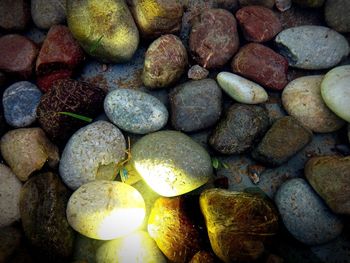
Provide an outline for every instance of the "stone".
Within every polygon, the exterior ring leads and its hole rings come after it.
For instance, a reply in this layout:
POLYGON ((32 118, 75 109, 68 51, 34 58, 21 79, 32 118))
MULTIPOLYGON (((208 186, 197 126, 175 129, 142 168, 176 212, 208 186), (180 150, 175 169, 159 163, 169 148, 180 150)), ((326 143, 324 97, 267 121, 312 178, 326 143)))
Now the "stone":
POLYGON ((211 159, 209 155, 204 148, 194 141, 189 137, 181 132, 168 130, 169 131, 160 131, 146 135, 136 142, 131 149, 132 158, 130 164, 141 176, 152 189, 160 195, 170 197, 185 194, 207 183, 213 172, 212 168, 211 159))
POLYGON ((236 20, 232 14, 228 11, 223 9, 208 9, 201 13, 200 14, 198 20, 194 23, 190 34, 189 45, 190 51, 195 61, 201 66, 208 69, 219 68, 226 64, 237 51, 239 47, 239 39, 236 20))
POLYGON ((4 72, 17 78, 26 79, 30 78, 33 72, 33 65, 38 53, 38 49, 36 45, 29 39, 23 36, 15 34, 11 34, 0 37, 0 58, 1 56, 0 65, 0 70, 4 72))
POLYGON ((350 2, 346 0, 334 0, 332 1, 326 1, 325 8, 324 7, 325 18, 327 25, 335 30, 339 32, 350 32, 350 19, 348 13, 349 15, 350 9, 350 2))
POLYGON ((20 205, 20 210, 23 229, 26 236, 32 245, 38 248, 47 257, 53 259, 57 257, 67 258, 72 254, 74 241, 74 231, 69 225, 66 216, 66 207, 70 194, 69 190, 61 181, 57 175, 51 172, 47 172, 30 178, 24 185, 21 192, 20 205))
POLYGON ((313 76, 307 76, 295 79, 289 83, 283 91, 282 96, 282 101, 284 109, 288 112, 288 114, 296 118, 303 126, 308 128, 314 132, 321 133, 327 133, 336 131, 344 126, 345 122, 334 114, 326 105, 323 100, 321 94, 321 83, 324 77, 323 75, 317 75, 313 76))
POLYGON ((63 151, 59 167, 59 171, 60 175, 67 186, 72 189, 75 190, 85 183, 96 180, 113 180, 117 173, 118 163, 124 158, 126 147, 125 138, 119 129, 111 123, 104 121, 97 121, 80 129, 70 138, 63 151))
POLYGON ((77 114, 92 118, 97 116, 103 109, 103 103, 105 96, 105 91, 88 83, 69 79, 62 79, 56 81, 48 92, 43 95, 37 109, 37 117, 40 125, 51 140, 59 144, 64 144, 76 130, 85 125, 86 125, 86 122, 60 113, 61 112, 68 112, 77 114))
POLYGON ((275 0, 275 4, 277 9, 281 12, 284 12, 288 10, 292 7, 292 0, 275 0))
POLYGON ((155 97, 141 91, 129 89, 115 89, 108 93, 104 102, 104 109, 107 116, 112 122, 122 130, 137 134, 145 134, 159 130, 167 123, 168 117, 168 112, 164 104, 155 97))
POLYGON ((210 253, 206 251, 202 250, 202 251, 197 252, 192 258, 189 262, 190 263, 215 263, 215 257, 210 253))
POLYGON ((240 9, 236 12, 235 16, 243 32, 244 36, 247 41, 260 43, 265 42, 270 40, 282 30, 282 25, 278 18, 271 9, 261 6, 248 6, 240 9))
POLYGON ((10 262, 10 258, 15 254, 20 246, 21 240, 21 233, 17 228, 13 227, 3 227, 1 228, 0 229, 0 262, 4 263, 6 262, 10 262))
POLYGON ((231 67, 233 72, 251 80, 267 88, 274 90, 282 90, 286 86, 288 82, 287 78, 288 62, 284 57, 275 52, 271 49, 263 45, 256 43, 249 43, 242 47, 232 60, 231 67))
POLYGON ((262 137, 269 127, 270 123, 267 111, 263 107, 252 105, 247 105, 236 103, 229 108, 224 116, 215 128, 209 138, 209 143, 212 148, 223 154, 240 154, 250 149, 256 141, 262 137))
POLYGON ((0 212, 1 210, 0 217, 0 228, 8 226, 20 219, 19 203, 22 184, 16 176, 6 165, 0 164, 0 212))
POLYGON ((70 225, 78 232, 90 238, 102 240, 110 240, 130 234, 138 228, 143 222, 145 215, 145 203, 140 193, 133 187, 121 182, 115 181, 98 180, 84 184, 71 195, 67 205, 67 218, 70 225))
POLYGON ((223 261, 227 263, 232 262, 252 262, 261 257, 265 250, 265 245, 278 232, 278 214, 272 203, 268 200, 257 194, 252 194, 219 189, 209 189, 203 191, 200 196, 200 207, 205 219, 211 246, 215 254, 223 261))
POLYGON ((105 243, 106 241, 102 240, 92 239, 77 233, 75 240, 74 248, 74 252, 72 258, 74 263, 77 262, 83 263, 84 262, 92 263, 96 263, 96 253, 99 247, 105 243))
POLYGON ((284 224, 287 229, 296 239, 305 244, 310 245, 317 245, 326 243, 339 236, 343 228, 343 224, 340 218, 333 214, 318 195, 314 192, 310 185, 302 178, 296 178, 294 179, 290 179, 281 185, 276 194, 274 199, 284 224))
POLYGON ((64 23, 66 19, 66 4, 64 0, 31 0, 31 15, 34 23, 38 28, 45 29, 49 29, 51 26, 64 23))
POLYGON ((217 76, 218 83, 223 90, 233 99, 238 102, 249 104, 257 104, 265 102, 268 100, 268 95, 264 88, 257 84, 249 80, 232 73, 228 72, 220 72, 217 76))
POLYGON ((37 85, 46 93, 51 87, 54 81, 71 77, 75 69, 81 64, 84 59, 84 54, 82 49, 69 31, 68 27, 61 25, 54 25, 49 30, 39 53, 36 63, 37 85))
POLYGON ((71 32, 74 37, 88 54, 104 62, 119 63, 129 61, 132 57, 137 49, 139 42, 139 33, 135 23, 127 5, 124 0, 108 0, 104 1, 94 0, 93 1, 87 0, 80 1, 68 0, 66 4, 68 26, 71 32))
POLYGON ((350 157, 328 156, 322 157, 313 157, 305 164, 305 175, 308 181, 317 193, 322 197, 333 212, 339 214, 345 214, 350 215, 350 157))
POLYGON ((265 164, 273 166, 279 166, 286 162, 298 152, 306 146, 311 141, 313 136, 311 131, 300 124, 295 118, 290 116, 286 116, 277 120, 267 132, 257 147, 253 150, 252 155, 253 158, 265 164))
POLYGON ((349 45, 345 37, 330 28, 319 26, 308 25, 306 26, 302 26, 285 29, 276 36, 275 41, 280 54, 281 54, 288 59, 289 66, 304 69, 318 70, 319 69, 327 69, 336 65, 345 57, 349 55, 349 45))
POLYGON ((56 167, 59 161, 59 152, 57 146, 51 143, 41 128, 22 128, 8 131, 1 139, 0 145, 1 149, 1 153, 4 159, 16 176, 22 181, 26 181, 32 173, 39 170, 47 163, 49 167, 54 168, 56 167))
POLYGON ((4 111, 4 115, 7 123, 12 126, 17 128, 21 127, 25 127, 33 124, 36 120, 36 112, 40 99, 42 95, 41 91, 35 85, 27 81, 15 82, 4 91, 2 100, 4 111))
POLYGON ((2 0, 0 3, 0 28, 9 31, 15 31, 24 30, 28 27, 30 20, 30 14, 29 1, 25 0, 2 0))
POLYGON ((204 79, 202 80, 186 82, 176 87, 169 93, 169 97, 171 110, 171 125, 177 130, 188 132, 198 131, 214 125, 219 120, 222 109, 222 93, 219 87, 215 81, 211 79, 204 79))
POLYGON ((209 71, 206 69, 198 65, 194 65, 188 70, 188 74, 187 75, 189 79, 195 80, 199 80, 207 78, 209 74, 209 71))
POLYGON ((302 7, 317 8, 322 7, 325 1, 326 0, 293 0, 293 2, 298 4, 302 6, 302 7))
POLYGON ((275 0, 239 0, 240 5, 243 6, 252 6, 250 5, 264 6, 268 8, 273 8, 274 4, 275 4, 275 0))
POLYGON ((321 94, 324 101, 327 106, 338 116, 348 122, 350 122, 350 96, 349 92, 350 70, 350 65, 344 65, 346 66, 341 66, 334 68, 327 73, 322 81, 321 86, 321 94))

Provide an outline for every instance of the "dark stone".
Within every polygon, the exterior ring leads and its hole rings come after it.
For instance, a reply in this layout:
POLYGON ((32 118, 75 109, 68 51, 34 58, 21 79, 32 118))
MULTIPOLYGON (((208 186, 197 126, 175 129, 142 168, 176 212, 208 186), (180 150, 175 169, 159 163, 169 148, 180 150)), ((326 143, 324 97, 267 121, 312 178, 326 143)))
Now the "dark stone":
POLYGON ((339 32, 350 32, 350 1, 348 0, 334 0, 330 1, 326 1, 325 8, 324 7, 325 15, 325 19, 326 21, 328 26, 339 32))
POLYGON ((13 227, 3 227, 5 228, 0 228, 0 262, 3 263, 8 262, 10 258, 16 251, 19 247, 21 242, 21 234, 19 230, 13 227))
POLYGON ((0 28, 5 30, 12 31, 22 30, 26 29, 30 21, 30 7, 29 2, 31 1, 25 0, 0 0, 0 28))

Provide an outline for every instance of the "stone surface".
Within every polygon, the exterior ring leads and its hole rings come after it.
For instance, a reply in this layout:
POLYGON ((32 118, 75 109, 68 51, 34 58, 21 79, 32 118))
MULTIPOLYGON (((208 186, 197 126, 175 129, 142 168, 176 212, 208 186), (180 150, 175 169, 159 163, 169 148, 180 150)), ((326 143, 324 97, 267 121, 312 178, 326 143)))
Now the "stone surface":
POLYGON ((232 56, 236 53, 239 47, 239 38, 237 30, 237 24, 235 18, 229 11, 222 9, 208 9, 201 13, 197 21, 193 25, 190 35, 189 44, 190 50, 195 61, 200 65, 208 69, 221 67, 229 61, 232 56))
POLYGON ((350 157, 326 156, 322 157, 314 157, 307 162, 305 168, 305 175, 310 184, 315 190, 325 201, 334 213, 337 213, 350 215, 350 157))
POLYGON ((268 95, 264 88, 257 84, 249 80, 232 73, 228 72, 222 72, 217 75, 217 79, 218 83, 223 90, 232 98, 238 102, 249 104, 257 104, 265 102, 268 100, 268 95))
POLYGON ((259 106, 247 105, 236 103, 229 108, 224 116, 220 121, 213 131, 209 139, 209 144, 217 151, 223 154, 239 154, 244 152, 251 148, 254 142, 264 135, 269 126, 269 119, 267 111, 263 108, 259 106))
POLYGON ((97 121, 80 129, 70 138, 63 151, 59 167, 60 175, 67 186, 74 190, 84 184, 97 179, 100 180, 113 180, 116 175, 118 162, 119 162, 124 158, 126 146, 125 138, 119 129, 111 123, 104 121, 97 121))
POLYGON ((9 262, 12 255, 15 254, 20 246, 21 240, 21 233, 17 228, 11 227, 2 227, 4 228, 0 228, 0 262, 4 263, 9 262))
POLYGON ((69 191, 56 174, 49 172, 47 173, 39 174, 29 179, 24 185, 21 192, 20 205, 20 210, 23 229, 26 236, 32 245, 40 249, 46 257, 53 259, 57 257, 67 258, 73 253, 74 233, 73 229, 69 225, 66 218, 66 206, 70 195, 69 191))
POLYGON ((252 262, 257 259, 264 253, 266 242, 277 233, 278 227, 278 214, 272 203, 259 195, 250 194, 241 192, 233 192, 221 189, 210 189, 202 192, 200 198, 200 207, 206 221, 207 230, 212 248, 215 254, 224 262, 252 262))
POLYGON ((330 68, 336 65, 345 57, 349 54, 349 45, 345 37, 330 28, 319 26, 307 25, 309 26, 302 26, 285 29, 276 36, 275 41, 280 54, 287 58, 290 66, 303 69, 309 69, 313 70, 330 68))
POLYGON ((64 23, 66 18, 66 5, 65 0, 31 0, 31 14, 33 21, 38 28, 45 29, 49 29, 51 26, 64 23))
POLYGON ((23 30, 27 28, 30 21, 30 14, 29 1, 25 0, 2 0, 0 3, 0 28, 10 31, 19 30, 23 30))
POLYGON ((209 155, 204 148, 195 142, 189 137, 181 132, 173 131, 159 131, 143 137, 135 143, 131 150, 132 157, 130 164, 143 178, 146 182, 154 191, 163 196, 177 196, 191 191, 203 185, 208 181, 212 174, 212 169, 211 160, 209 155))
POLYGON ((275 4, 275 0, 239 0, 240 5, 243 6, 249 6, 253 5, 264 6, 268 8, 273 8, 274 4, 275 4))
POLYGON ((325 0, 293 0, 293 2, 298 4, 304 7, 314 8, 318 8, 322 6, 324 4, 325 0))
POLYGON ((290 116, 286 116, 277 120, 267 132, 262 140, 257 147, 253 150, 252 154, 253 158, 265 164, 274 166, 278 166, 289 160, 293 156, 308 144, 312 139, 312 132, 308 129, 304 127, 294 118, 290 116))
POLYGON ((236 12, 235 16, 243 32, 244 36, 247 41, 256 42, 265 42, 270 40, 282 30, 282 25, 278 18, 271 9, 261 6, 248 6, 240 9, 236 12))
POLYGON ((205 79, 197 81, 188 81, 176 87, 170 92, 169 96, 171 111, 171 125, 177 130, 188 132, 196 131, 207 128, 215 124, 220 118, 222 106, 222 93, 219 87, 215 81, 211 79, 205 79))
POLYGON ((202 67, 198 65, 194 65, 188 70, 188 74, 187 75, 189 79, 195 80, 199 80, 207 78, 208 74, 209 76, 209 71, 202 67))
POLYGON ((160 130, 167 123, 168 117, 168 112, 164 104, 155 97, 146 93, 140 91, 128 89, 116 89, 110 92, 109 92, 104 101, 104 109, 107 116, 116 126, 125 131, 138 134, 144 134, 160 130))
POLYGON ((87 183, 83 185, 73 193, 68 202, 67 207, 67 218, 69 223, 76 231, 88 237, 101 240, 111 240, 131 233, 137 229, 143 222, 145 214, 145 205, 142 195, 134 188, 124 183, 116 181, 110 181, 100 180, 87 183))
POLYGON ((281 215, 284 224, 290 233, 299 241, 308 245, 314 245, 326 243, 337 237, 342 232, 343 224, 341 220, 329 210, 320 197, 316 194, 308 183, 303 179, 297 178, 286 181, 278 190, 275 196, 275 202, 281 215))
POLYGON ((15 34, 11 34, 0 37, 0 58, 1 56, 0 65, 0 70, 15 77, 24 79, 28 79, 32 75, 34 62, 38 54, 38 50, 35 44, 29 39, 23 36, 15 34))
POLYGON ((22 185, 18 178, 16 176, 6 165, 0 164, 0 223, 0 228, 11 225, 11 224, 20 219, 19 202, 22 185))
POLYGON ((254 43, 249 43, 242 47, 239 51, 235 56, 232 61, 231 67, 233 72, 238 74, 266 87, 273 90, 282 90, 288 83, 287 79, 288 61, 282 56, 275 52, 271 49, 267 47, 260 44, 254 43))
POLYGON ((307 76, 295 79, 287 85, 282 94, 282 101, 284 109, 288 112, 288 114, 294 117, 306 127, 315 132, 322 133, 334 132, 344 126, 345 122, 334 114, 325 104, 321 96, 321 83, 324 77, 323 75, 318 75, 314 76, 307 76))
POLYGON ((88 54, 102 61, 107 62, 119 63, 127 61, 131 59, 137 48, 139 43, 139 35, 138 30, 131 14, 124 0, 107 0, 103 1, 95 0, 85 0, 81 1, 69 0, 66 2, 67 14, 67 22, 70 30, 73 35, 88 54))
POLYGON ((321 84, 321 94, 324 101, 327 106, 338 116, 348 122, 350 122, 350 95, 349 91, 350 73, 350 65, 345 65, 347 66, 342 66, 334 68, 326 74, 321 84))
POLYGON ((35 85, 27 81, 15 82, 4 91, 2 100, 4 111, 4 115, 7 123, 15 128, 28 126, 32 124, 36 121, 36 110, 42 95, 41 91, 35 85))
POLYGON ((325 7, 324 9, 325 15, 325 19, 327 23, 328 26, 339 32, 350 32, 350 18, 348 14, 350 13, 350 2, 346 0, 334 0, 332 1, 326 1, 325 7))
POLYGON ((11 169, 21 181, 26 181, 31 174, 36 171, 41 169, 46 162, 52 169, 56 167, 59 161, 59 155, 58 148, 48 140, 43 130, 39 128, 21 128, 7 132, 1 139, 0 148, 1 146, 1 153, 4 159, 11 169))

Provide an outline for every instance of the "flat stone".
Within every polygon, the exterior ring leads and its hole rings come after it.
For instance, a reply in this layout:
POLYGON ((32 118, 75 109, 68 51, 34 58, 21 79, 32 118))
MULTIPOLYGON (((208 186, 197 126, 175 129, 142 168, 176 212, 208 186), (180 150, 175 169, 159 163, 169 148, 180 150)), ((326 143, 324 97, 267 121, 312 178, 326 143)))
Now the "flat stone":
POLYGON ((325 19, 327 23, 328 26, 339 32, 350 32, 350 18, 348 14, 350 13, 350 2, 346 0, 334 0, 332 1, 326 1, 325 7, 324 9, 325 15, 325 19))
POLYGON ((66 16, 65 0, 31 0, 31 14, 33 21, 38 28, 44 29, 48 29, 52 26, 57 24, 61 24, 65 22, 66 16))
POLYGON ((27 28, 30 21, 30 14, 29 1, 25 0, 2 0, 0 3, 0 28, 9 31, 14 31, 23 30, 27 28))

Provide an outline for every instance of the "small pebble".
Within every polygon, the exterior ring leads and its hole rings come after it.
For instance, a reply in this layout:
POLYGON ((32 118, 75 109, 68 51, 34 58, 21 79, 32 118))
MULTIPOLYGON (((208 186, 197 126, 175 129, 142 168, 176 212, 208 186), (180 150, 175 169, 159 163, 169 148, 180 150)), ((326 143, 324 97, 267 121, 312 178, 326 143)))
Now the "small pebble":
POLYGON ((188 72, 188 77, 189 79, 198 80, 205 79, 209 75, 209 71, 208 70, 204 68, 199 65, 195 65, 191 67, 188 72))
POLYGON ((277 9, 281 12, 284 12, 291 8, 292 4, 292 0, 275 0, 275 4, 277 9))

